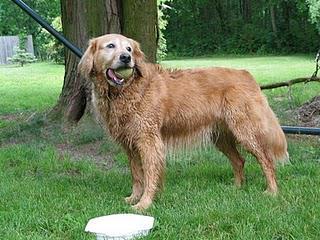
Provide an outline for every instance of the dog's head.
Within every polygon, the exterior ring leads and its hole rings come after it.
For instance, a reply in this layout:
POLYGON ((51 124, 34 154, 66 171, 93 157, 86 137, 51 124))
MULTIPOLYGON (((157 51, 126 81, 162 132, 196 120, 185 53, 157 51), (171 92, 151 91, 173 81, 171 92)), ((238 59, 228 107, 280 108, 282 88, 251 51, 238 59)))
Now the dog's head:
POLYGON ((108 34, 103 36, 90 40, 89 45, 82 58, 78 66, 78 71, 85 77, 90 80, 95 75, 104 76, 104 79, 109 85, 119 87, 129 84, 137 75, 141 75, 140 66, 144 60, 144 55, 140 48, 139 43, 122 35, 116 34, 108 34), (125 71, 130 74, 124 77, 117 72, 125 71), (132 68, 132 74, 129 73, 132 68))

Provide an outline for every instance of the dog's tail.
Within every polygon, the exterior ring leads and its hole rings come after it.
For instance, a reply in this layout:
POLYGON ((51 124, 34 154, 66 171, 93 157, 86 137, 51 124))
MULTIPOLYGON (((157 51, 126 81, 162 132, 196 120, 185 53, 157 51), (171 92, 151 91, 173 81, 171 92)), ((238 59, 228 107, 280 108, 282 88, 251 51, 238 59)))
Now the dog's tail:
POLYGON ((271 120, 271 124, 269 126, 269 130, 267 135, 268 145, 269 154, 274 163, 279 163, 283 165, 289 162, 289 155, 287 151, 287 143, 285 135, 280 125, 279 124, 277 119, 273 113, 273 118, 272 116, 270 120, 271 120))

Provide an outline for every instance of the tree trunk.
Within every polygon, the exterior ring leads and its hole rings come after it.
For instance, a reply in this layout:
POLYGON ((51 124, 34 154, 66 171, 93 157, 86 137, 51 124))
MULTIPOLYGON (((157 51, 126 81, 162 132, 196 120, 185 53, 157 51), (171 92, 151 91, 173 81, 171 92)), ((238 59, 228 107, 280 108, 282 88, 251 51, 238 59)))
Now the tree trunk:
MULTIPOLYGON (((75 0, 61 0, 61 6, 63 33, 69 40, 84 51, 86 48, 89 39, 107 33, 120 33, 120 14, 119 1, 115 0, 93 0, 89 1, 75 0)), ((91 90, 86 85, 86 81, 77 74, 77 66, 80 59, 67 49, 65 51, 65 72, 63 88, 57 104, 51 112, 51 118, 58 119, 65 117, 72 121, 79 121, 85 110, 90 94, 86 94, 91 90)))
POLYGON ((251 8, 251 0, 242 0, 240 1, 242 17, 245 23, 250 23, 252 16, 251 18, 252 13, 251 8))
POLYGON ((227 11, 224 11, 223 6, 220 1, 221 0, 215 0, 214 4, 215 6, 216 11, 220 21, 221 28, 221 32, 223 33, 227 32, 226 27, 227 25, 225 19, 227 19, 226 15, 228 14, 227 11))
POLYGON ((146 55, 147 59, 152 62, 156 62, 156 55, 158 36, 157 29, 158 25, 157 6, 157 0, 122 0, 123 11, 122 12, 122 24, 123 34, 128 37, 133 38, 141 44, 142 49, 146 55))
MULTIPOLYGON (((76 100, 81 108, 80 112, 72 112, 76 115, 80 113, 85 108, 86 102, 84 91, 85 90, 82 86, 83 80, 77 74, 77 66, 79 59, 72 52, 65 48, 65 72, 63 88, 61 93, 57 104, 51 113, 53 118, 60 119, 66 111, 69 103, 71 99, 76 100), (77 96, 73 96, 74 88, 79 88, 77 96)), ((85 10, 84 6, 83 1, 75 1, 61 0, 61 8, 62 20, 63 32, 66 37, 73 43, 80 48, 83 49, 87 42, 88 38, 87 34, 85 30, 85 19, 83 18, 85 10)))
MULTIPOLYGON (((84 51, 86 48, 89 39, 108 33, 121 33, 123 28, 126 35, 133 38, 142 43, 142 47, 150 61, 155 61, 157 44, 156 28, 157 24, 157 4, 156 0, 140 0, 136 1, 124 0, 122 2, 118 0, 92 0, 88 1, 78 0, 61 0, 62 24, 64 35, 73 43, 84 51)), ((79 60, 73 53, 66 49, 65 52, 65 74, 63 87, 57 104, 51 112, 50 117, 54 119, 60 119, 66 117, 70 120, 75 122, 79 121, 85 111, 88 100, 90 100, 90 87, 83 78, 77 74, 77 67, 79 60)))
POLYGON ((276 14, 275 5, 271 5, 270 8, 270 14, 271 20, 272 30, 274 34, 276 44, 278 49, 280 49, 281 48, 280 43, 278 37, 278 30, 276 22, 276 14))
POLYGON ((290 26, 291 10, 291 4, 289 2, 285 1, 283 1, 282 3, 281 1, 282 12, 283 10, 284 26, 284 30, 285 32, 290 34, 290 26))
POLYGON ((271 21, 272 29, 275 35, 276 35, 278 31, 277 30, 276 20, 275 7, 276 6, 272 5, 270 7, 270 13, 271 21))

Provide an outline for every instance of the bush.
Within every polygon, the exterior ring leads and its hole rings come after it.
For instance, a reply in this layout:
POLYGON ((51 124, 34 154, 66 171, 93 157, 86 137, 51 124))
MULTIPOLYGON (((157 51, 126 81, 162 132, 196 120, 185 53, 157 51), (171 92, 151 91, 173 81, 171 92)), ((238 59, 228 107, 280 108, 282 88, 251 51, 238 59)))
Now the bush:
POLYGON ((163 32, 164 32, 168 23, 166 17, 163 12, 166 8, 170 8, 170 6, 166 5, 166 2, 169 2, 173 0, 157 0, 158 8, 158 42, 157 55, 157 59, 160 60, 165 58, 167 54, 167 46, 165 37, 163 32))
MULTIPOLYGON (((46 54, 43 56, 43 60, 44 59, 55 62, 56 63, 63 63, 64 61, 64 48, 62 44, 57 40, 48 32, 46 30, 42 29, 41 34, 41 40, 42 44, 39 47, 39 51, 46 54)), ((51 24, 58 32, 62 32, 62 28, 61 17, 56 17, 52 22, 51 24)))
POLYGON ((36 59, 33 55, 29 53, 25 50, 18 47, 18 48, 15 49, 15 54, 11 57, 13 58, 8 58, 7 60, 12 63, 18 63, 22 68, 25 64, 29 63, 32 63, 36 61, 36 59))

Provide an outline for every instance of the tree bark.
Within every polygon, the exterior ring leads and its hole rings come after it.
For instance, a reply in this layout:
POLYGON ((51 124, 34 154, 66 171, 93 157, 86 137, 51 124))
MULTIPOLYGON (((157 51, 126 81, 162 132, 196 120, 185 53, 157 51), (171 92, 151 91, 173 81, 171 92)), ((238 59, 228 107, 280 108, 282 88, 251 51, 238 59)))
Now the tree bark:
POLYGON ((157 0, 122 0, 122 24, 123 34, 128 37, 133 38, 141 44, 142 49, 146 55, 147 59, 152 62, 156 62, 156 54, 158 38, 157 29, 158 25, 157 6, 157 0))
MULTIPOLYGON (((54 108, 51 112, 51 119, 60 119, 66 111, 69 101, 70 103, 71 98, 76 99, 83 110, 86 104, 86 100, 87 99, 83 98, 84 94, 84 88, 78 88, 78 96, 73 96, 74 89, 79 87, 79 83, 84 81, 77 76, 77 66, 79 59, 72 52, 65 48, 65 71, 64 82, 62 90, 58 102, 54 108)), ((82 17, 85 11, 83 1, 76 0, 76 1, 61 0, 61 8, 62 20, 63 32, 66 37, 73 43, 80 48, 83 49, 85 45, 88 38, 86 31, 84 31, 85 27, 85 18, 82 17)), ((73 113, 78 115, 79 113, 73 113)))
MULTIPOLYGON (((93 0, 89 1, 75 0, 61 0, 62 16, 62 23, 65 36, 78 46, 84 51, 86 48, 89 39, 95 37, 108 33, 120 33, 120 10, 118 1, 114 0, 93 0)), ((79 60, 75 55, 68 50, 65 50, 65 75, 63 89, 56 107, 57 111, 60 115, 59 117, 66 115, 69 120, 77 122, 83 115, 87 105, 90 101, 91 94, 89 94, 90 90, 90 86, 86 82, 77 72, 77 67, 79 60)))

